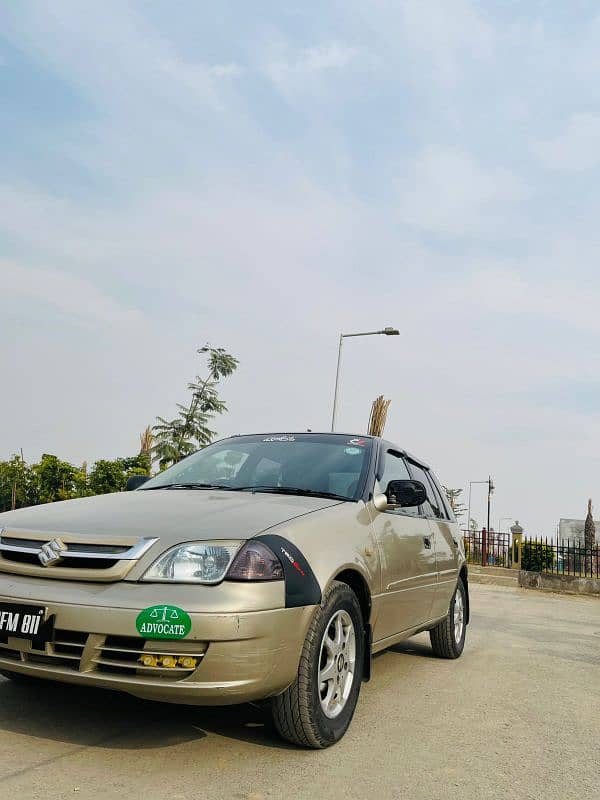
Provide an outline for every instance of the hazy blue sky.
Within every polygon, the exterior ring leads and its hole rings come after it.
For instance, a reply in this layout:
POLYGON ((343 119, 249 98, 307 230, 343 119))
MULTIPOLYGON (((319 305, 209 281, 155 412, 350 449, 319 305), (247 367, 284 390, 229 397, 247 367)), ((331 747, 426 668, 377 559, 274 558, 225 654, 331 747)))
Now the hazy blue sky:
MULTIPOLYGON (((199 364, 193 351, 207 340, 238 355, 242 366, 223 390, 231 412, 216 424, 220 433, 329 427, 338 333, 396 325, 402 336, 350 340, 345 351, 339 420, 341 429, 364 431, 372 399, 381 392, 392 399, 387 435, 434 464, 444 482, 457 487, 492 473, 497 485, 493 518, 514 514, 529 531, 552 534, 558 518, 583 516, 588 495, 600 500, 600 274, 598 268, 600 177, 600 8, 597 2, 422 0, 318 2, 40 2, 19 1, 0 10, 0 301, 2 314, 0 448, 4 457, 22 446, 28 459, 50 451, 74 461, 129 454, 137 449, 138 433, 159 414, 169 416, 199 364)), ((479 491, 473 511, 483 521, 484 492, 479 491)))

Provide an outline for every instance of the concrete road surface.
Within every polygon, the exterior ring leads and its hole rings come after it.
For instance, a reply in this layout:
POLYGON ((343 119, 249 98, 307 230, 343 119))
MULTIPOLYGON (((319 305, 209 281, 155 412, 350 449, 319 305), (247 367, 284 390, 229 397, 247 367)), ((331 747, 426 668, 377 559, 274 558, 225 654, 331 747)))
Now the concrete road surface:
POLYGON ((153 704, 106 692, 48 684, 28 689, 0 678, 0 796, 1 800, 139 798, 145 800, 307 798, 364 798, 413 800, 447 798, 562 800, 600 797, 600 601, 483 585, 472 587, 473 616, 463 657, 455 662, 432 658, 427 635, 421 635, 375 658, 373 681, 364 685, 352 727, 342 742, 327 751, 302 751, 278 741, 265 714, 252 706, 205 710, 153 704))

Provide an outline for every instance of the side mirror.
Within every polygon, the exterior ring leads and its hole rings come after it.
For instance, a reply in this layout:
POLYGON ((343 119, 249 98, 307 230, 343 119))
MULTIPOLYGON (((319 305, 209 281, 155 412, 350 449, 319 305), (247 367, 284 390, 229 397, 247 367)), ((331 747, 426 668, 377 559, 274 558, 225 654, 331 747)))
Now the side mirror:
POLYGON ((427 499, 426 488, 422 482, 414 480, 391 480, 388 485, 385 493, 389 506, 404 507, 413 507, 422 505, 427 499))
POLYGON ((126 484, 126 491, 131 491, 136 490, 140 486, 149 480, 149 476, 139 474, 137 475, 132 475, 127 479, 126 484))

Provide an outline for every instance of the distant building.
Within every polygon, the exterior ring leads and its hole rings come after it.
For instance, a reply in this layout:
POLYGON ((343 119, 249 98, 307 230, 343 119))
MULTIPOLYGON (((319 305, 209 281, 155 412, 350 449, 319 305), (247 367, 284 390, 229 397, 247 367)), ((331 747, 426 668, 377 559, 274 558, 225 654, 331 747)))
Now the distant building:
MULTIPOLYGON (((579 543, 582 547, 584 544, 584 531, 585 519, 560 519, 559 526, 559 543, 564 544, 568 541, 572 543, 579 543)), ((600 545, 600 521, 595 520, 596 538, 596 543, 600 545)))

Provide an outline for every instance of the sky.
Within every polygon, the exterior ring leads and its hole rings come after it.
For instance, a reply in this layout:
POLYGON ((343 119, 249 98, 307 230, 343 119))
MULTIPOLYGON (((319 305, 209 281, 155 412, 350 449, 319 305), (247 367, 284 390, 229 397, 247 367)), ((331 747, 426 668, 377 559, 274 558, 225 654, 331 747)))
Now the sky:
MULTIPOLYGON (((206 342, 225 348, 241 360, 239 369, 221 388, 230 412, 214 422, 219 434, 329 428, 339 334, 396 326, 402 335, 346 339, 342 364, 338 430, 364 433, 372 400, 381 393, 392 401, 385 434, 432 465, 444 484, 457 488, 493 476, 492 527, 502 516, 520 520, 527 533, 551 536, 560 517, 584 517, 589 496, 600 502, 600 185, 600 9, 595 1, 355 0, 148 2, 54 0, 52 5, 21 0, 0 10, 0 364, 0 458, 22 449, 29 461, 48 451, 75 463, 136 453, 139 433, 159 415, 170 417, 203 363, 195 350, 206 342)), ((485 486, 473 486, 473 517, 485 523, 485 486)))

